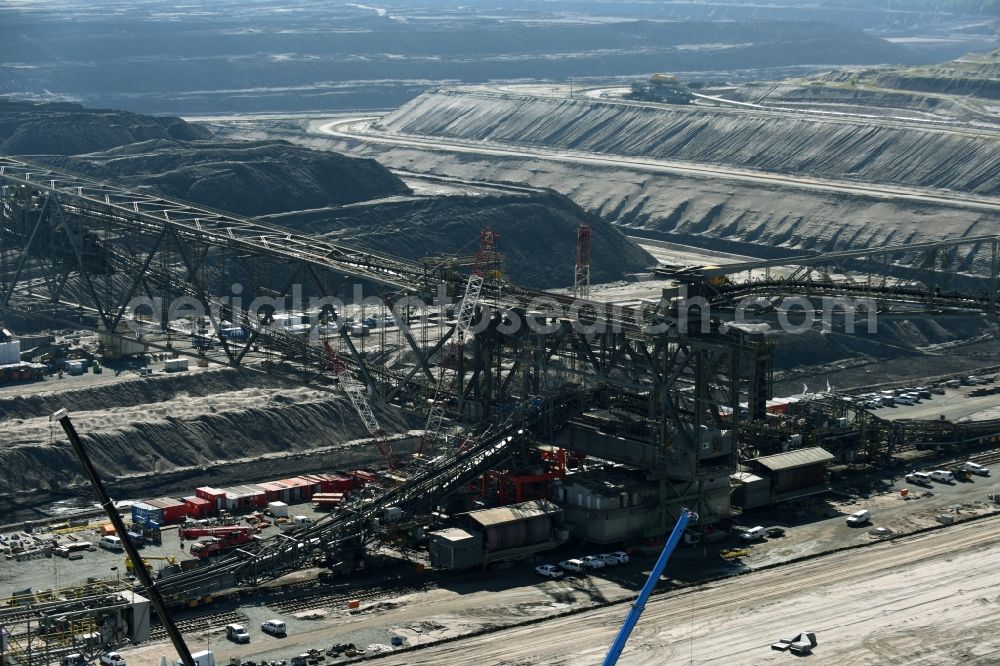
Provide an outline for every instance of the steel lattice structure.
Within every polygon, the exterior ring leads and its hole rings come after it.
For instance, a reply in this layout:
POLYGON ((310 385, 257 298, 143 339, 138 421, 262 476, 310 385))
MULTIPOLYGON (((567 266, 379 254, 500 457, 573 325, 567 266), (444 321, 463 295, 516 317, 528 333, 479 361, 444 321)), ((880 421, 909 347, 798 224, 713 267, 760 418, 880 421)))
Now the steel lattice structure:
MULTIPOLYGON (((711 497, 727 485, 738 456, 741 403, 746 403, 750 422, 763 416, 764 401, 770 397, 771 343, 752 327, 728 326, 717 317, 688 322, 669 299, 648 307, 624 307, 519 287, 486 276, 479 284, 481 307, 467 313, 459 353, 450 361, 453 378, 440 402, 446 427, 465 427, 467 448, 447 450, 415 471, 404 484, 357 507, 354 514, 321 522, 292 539, 276 539, 165 583, 165 594, 177 603, 220 587, 256 583, 300 565, 321 552, 328 557, 360 539, 379 510, 387 506, 430 508, 464 483, 506 459, 514 449, 536 439, 636 467, 661 484, 661 514, 652 532, 665 532, 674 521, 670 506, 688 506, 707 524, 722 517, 711 497)), ((7 157, 0 157, 0 291, 4 308, 72 319, 113 337, 229 364, 271 368, 282 360, 308 377, 329 374, 330 358, 321 340, 271 325, 278 312, 254 305, 254 298, 315 297, 376 296, 377 307, 391 308, 402 340, 395 350, 383 343, 368 351, 337 326, 334 333, 352 385, 379 404, 425 404, 439 386, 434 370, 459 322, 448 322, 440 305, 432 324, 414 323, 406 296, 430 303, 438 292, 461 298, 468 280, 419 262, 367 251, 182 202, 140 194, 118 186, 7 157), (168 311, 136 319, 129 305, 137 296, 151 303, 180 300, 200 307, 208 320, 203 331, 177 329, 168 311), (409 367, 386 363, 403 352, 413 353, 409 367)), ((735 297, 801 293, 801 279, 714 282, 707 269, 679 275, 715 303, 731 302, 735 297)), ((959 309, 993 312, 996 297, 996 238, 962 241, 993 244, 994 262, 990 293, 949 297, 959 309)), ((896 283, 882 286, 881 297, 926 305, 928 299, 916 298, 896 283)), ((812 280, 816 293, 851 293, 850 281, 812 280)), ((313 327, 344 314, 322 309, 313 327)))

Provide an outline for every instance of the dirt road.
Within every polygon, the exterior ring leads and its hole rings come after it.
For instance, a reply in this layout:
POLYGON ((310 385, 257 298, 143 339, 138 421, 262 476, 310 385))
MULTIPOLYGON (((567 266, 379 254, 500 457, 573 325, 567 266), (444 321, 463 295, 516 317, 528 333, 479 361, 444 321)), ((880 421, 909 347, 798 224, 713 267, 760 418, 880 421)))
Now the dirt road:
POLYGON ((764 187, 771 185, 783 185, 811 191, 872 197, 881 199, 940 205, 993 212, 1000 210, 1000 198, 964 193, 957 195, 938 189, 886 184, 872 185, 841 179, 785 174, 672 160, 590 153, 559 148, 545 148, 520 145, 514 146, 498 142, 471 141, 450 137, 393 134, 373 129, 372 123, 338 120, 324 123, 318 120, 313 126, 315 133, 351 140, 361 140, 371 144, 417 148, 424 151, 484 155, 496 158, 511 157, 526 157, 555 162, 600 166, 613 165, 649 173, 721 179, 764 187))
MULTIPOLYGON (((1000 518, 991 518, 905 539, 810 560, 707 585, 652 600, 632 636, 620 664, 660 664, 703 663, 748 664, 788 663, 793 657, 768 648, 777 638, 805 630, 816 631, 819 643, 815 653, 821 663, 858 664, 995 664, 1000 658, 1000 518)), ((404 654, 382 662, 404 664, 599 664, 628 608, 624 604, 404 654)))

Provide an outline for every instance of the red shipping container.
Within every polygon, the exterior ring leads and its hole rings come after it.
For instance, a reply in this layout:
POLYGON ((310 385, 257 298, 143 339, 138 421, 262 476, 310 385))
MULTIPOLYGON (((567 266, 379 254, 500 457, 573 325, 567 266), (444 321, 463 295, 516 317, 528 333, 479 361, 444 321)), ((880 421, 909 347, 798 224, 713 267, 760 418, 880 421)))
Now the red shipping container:
POLYGON ((310 500, 312 493, 312 485, 310 481, 297 477, 278 481, 289 488, 289 503, 297 503, 310 500))
POLYGON ((187 506, 182 502, 172 498, 159 498, 146 502, 151 506, 162 509, 163 513, 163 520, 164 524, 169 524, 183 521, 186 517, 187 506))
POLYGON ((297 477, 300 482, 301 494, 302 501, 309 501, 315 493, 316 491, 314 482, 309 479, 301 477, 297 477))
POLYGON ((282 498, 283 493, 287 495, 285 487, 275 482, 265 482, 255 485, 264 491, 265 495, 265 503, 276 501, 284 501, 282 498))
POLYGON ((260 484, 247 484, 246 488, 252 492, 252 504, 255 509, 262 509, 267 507, 268 499, 268 493, 260 484))
POLYGON ((319 509, 326 509, 335 508, 343 502, 345 496, 341 493, 318 493, 313 496, 312 500, 315 507, 319 509))
POLYGON ((325 492, 323 487, 325 482, 325 479, 323 475, 313 474, 306 474, 299 477, 311 483, 312 489, 311 494, 315 495, 316 494, 325 492))
POLYGON ((208 487, 200 487, 195 489, 195 495, 212 502, 216 511, 225 508, 225 492, 216 488, 208 487))
POLYGON ((186 509, 186 515, 192 518, 202 518, 211 515, 213 506, 210 501, 200 497, 191 496, 182 498, 186 509))
POLYGON ((354 480, 351 476, 340 474, 325 475, 327 478, 327 486, 323 491, 330 493, 348 493, 354 488, 354 480))
POLYGON ((252 485, 241 485, 233 489, 241 496, 240 507, 243 510, 251 510, 266 507, 266 494, 263 489, 252 485))

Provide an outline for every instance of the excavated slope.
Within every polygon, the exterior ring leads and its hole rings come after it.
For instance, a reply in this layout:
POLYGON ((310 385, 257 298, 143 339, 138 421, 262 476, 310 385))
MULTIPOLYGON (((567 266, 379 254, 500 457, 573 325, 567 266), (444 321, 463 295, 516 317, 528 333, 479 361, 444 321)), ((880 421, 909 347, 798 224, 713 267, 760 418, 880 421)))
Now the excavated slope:
POLYGON ((280 141, 236 142, 219 140, 207 128, 172 117, 158 117, 115 110, 91 109, 68 103, 41 104, 0 100, 0 153, 26 156, 59 167, 137 187, 147 188, 158 193, 245 215, 257 215, 343 204, 408 193, 410 188, 374 160, 364 160, 327 152, 314 151, 280 141))
POLYGON ((359 246, 416 260, 426 256, 474 253, 480 229, 490 227, 499 233, 498 249, 505 256, 507 276, 521 285, 540 288, 572 286, 576 252, 576 237, 579 224, 590 224, 592 232, 593 283, 621 280, 628 273, 647 269, 655 263, 654 259, 601 217, 586 212, 569 199, 554 192, 535 193, 488 196, 450 196, 353 206, 306 215, 281 217, 280 224, 307 233, 338 238, 359 246))
POLYGON ((463 89, 430 91, 381 120, 380 127, 398 133, 523 145, 746 167, 765 171, 951 189, 991 195, 1000 194, 1000 142, 994 137, 935 129, 920 129, 839 119, 793 118, 716 108, 662 107, 617 104, 592 100, 550 98, 463 89))
POLYGON ((881 73, 875 78, 882 87, 934 93, 944 93, 961 96, 970 96, 994 100, 1000 99, 1000 49, 989 53, 968 55, 956 60, 938 65, 917 68, 896 70, 881 73))
POLYGON ((22 154, 44 154, 67 155, 98 151, 132 143, 160 139, 187 141, 212 138, 212 133, 203 127, 190 124, 177 117, 155 117, 147 115, 103 109, 89 109, 74 103, 55 103, 41 104, 0 99, 0 153, 17 155, 22 154))
POLYGON ((310 150, 281 141, 242 142, 157 140, 128 145, 93 154, 42 159, 54 166, 159 192, 164 195, 243 215, 255 216, 287 211, 340 205, 389 196, 409 193, 409 189, 401 180, 375 161, 310 150))
POLYGON ((275 216, 274 221, 311 233, 335 233, 342 241, 415 259, 441 253, 467 252, 483 227, 491 226, 500 232, 511 271, 522 284, 539 287, 560 287, 572 283, 577 225, 590 224, 595 232, 595 280, 617 280, 653 264, 652 257, 626 239, 619 231, 560 196, 548 192, 496 198, 456 197, 393 200, 411 191, 403 181, 378 162, 274 140, 235 141, 217 138, 210 131, 174 118, 158 118, 123 112, 85 109, 76 105, 0 102, 0 139, 11 137, 5 145, 36 160, 136 188, 248 216, 275 216), (48 135, 57 137, 83 135, 83 139, 54 145, 48 135), (357 207, 348 205, 373 200, 379 203, 357 207), (85 147, 103 150, 78 155, 85 147))
MULTIPOLYGON (((159 387, 140 380, 22 400, 3 401, 3 445, 0 449, 0 494, 37 489, 52 490, 83 481, 77 461, 61 430, 50 422, 46 412, 52 407, 71 407, 76 428, 87 437, 88 451, 103 477, 110 479, 138 473, 161 472, 188 466, 207 466, 277 453, 300 452, 323 447, 335 447, 368 436, 349 402, 339 394, 299 387, 293 389, 244 372, 229 371, 230 376, 198 372, 199 382, 171 377, 158 379, 159 387), (14 416, 15 407, 26 407, 26 413, 14 416)), ((379 411, 380 421, 388 432, 402 432, 406 427, 391 413, 379 411)))
MULTIPOLYGON (((581 165, 532 157, 504 159, 398 147, 368 148, 366 154, 376 155, 383 164, 440 175, 482 180, 527 183, 560 191, 584 209, 623 227, 629 233, 763 257, 786 256, 790 252, 850 249, 994 233, 1000 226, 1000 214, 951 206, 909 202, 845 193, 821 192, 778 184, 763 186, 716 178, 669 175, 616 165, 581 165)), ((978 251, 960 256, 955 268, 968 271, 976 257, 979 270, 988 270, 988 253, 978 251)))

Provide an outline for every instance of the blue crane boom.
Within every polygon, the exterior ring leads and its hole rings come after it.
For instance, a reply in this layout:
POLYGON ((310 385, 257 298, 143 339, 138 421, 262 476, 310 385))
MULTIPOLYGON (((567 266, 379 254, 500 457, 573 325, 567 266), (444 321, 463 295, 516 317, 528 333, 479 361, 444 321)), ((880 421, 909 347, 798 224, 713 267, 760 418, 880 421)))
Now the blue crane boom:
POLYGON ((692 515, 685 507, 680 511, 680 516, 661 553, 650 575, 625 619, 603 662, 603 666, 614 666, 617 662, 631 633, 643 611, 647 601, 660 577, 672 553, 675 549, 692 515))

